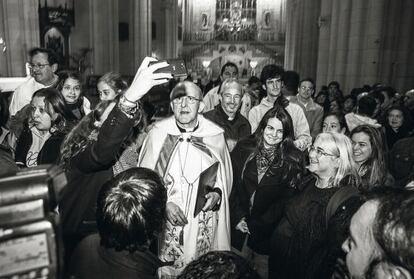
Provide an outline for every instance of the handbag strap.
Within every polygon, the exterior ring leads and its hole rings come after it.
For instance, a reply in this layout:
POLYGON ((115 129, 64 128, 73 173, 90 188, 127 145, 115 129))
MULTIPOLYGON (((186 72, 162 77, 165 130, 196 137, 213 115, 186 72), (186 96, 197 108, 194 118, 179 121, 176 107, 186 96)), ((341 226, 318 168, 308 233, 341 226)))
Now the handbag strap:
POLYGON ((330 219, 335 213, 340 205, 345 201, 352 197, 356 196, 360 195, 359 194, 358 190, 354 187, 350 186, 345 186, 347 187, 342 187, 337 191, 334 194, 330 199, 327 206, 326 211, 326 227, 328 227, 328 224, 330 219))

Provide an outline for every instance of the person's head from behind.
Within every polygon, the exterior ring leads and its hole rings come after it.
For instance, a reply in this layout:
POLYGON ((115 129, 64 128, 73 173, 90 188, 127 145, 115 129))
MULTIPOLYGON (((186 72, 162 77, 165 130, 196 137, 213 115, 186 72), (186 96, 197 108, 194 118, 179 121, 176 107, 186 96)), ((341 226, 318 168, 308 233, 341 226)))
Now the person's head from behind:
POLYGON ((81 79, 80 74, 76 72, 66 71, 59 74, 60 78, 60 81, 57 88, 60 91, 64 98, 67 104, 73 104, 77 103, 81 95, 82 91, 82 83, 81 79))
POLYGON ((381 95, 381 108, 384 110, 389 108, 392 104, 396 93, 395 89, 390 86, 379 86, 373 90, 372 93, 374 93, 376 95, 381 95))
POLYGON ((351 132, 350 137, 352 141, 353 149, 353 157, 355 161, 358 165, 375 166, 377 167, 382 166, 385 164, 383 144, 381 133, 378 129, 368 125, 361 125, 354 128, 351 132))
POLYGON ((284 69, 281 67, 274 64, 270 64, 263 67, 260 78, 264 90, 266 90, 267 96, 275 98, 280 96, 281 95, 282 83, 282 78, 284 73, 284 69))
POLYGON ((414 272, 414 237, 414 194, 412 191, 399 189, 382 189, 379 191, 375 191, 369 199, 360 208, 352 218, 350 228, 350 235, 341 248, 347 253, 346 260, 347 267, 352 278, 375 278, 379 279, 388 278, 413 278, 414 272))
POLYGON ((255 76, 251 76, 248 81, 248 88, 253 91, 258 90, 260 90, 262 84, 259 78, 255 76))
POLYGON ((285 73, 284 71, 282 78, 285 90, 290 92, 291 95, 296 95, 296 93, 300 84, 300 77, 298 73, 294 71, 286 71, 285 73))
POLYGON ((123 79, 119 73, 109 72, 100 77, 97 84, 97 90, 101 101, 107 101, 114 100, 117 96, 122 94, 128 87, 128 86, 127 82, 123 79))
POLYGON ((230 251, 212 251, 205 254, 197 259, 190 262, 180 275, 179 274, 178 279, 191 279, 195 278, 200 279, 259 279, 259 276, 244 258, 230 251))
POLYGON ((368 95, 365 95, 358 100, 357 109, 357 113, 361 115, 369 117, 373 117, 374 115, 374 113, 377 107, 377 101, 372 97, 368 95))
POLYGON ((346 121, 344 116, 342 113, 330 112, 326 114, 325 114, 323 119, 322 126, 322 132, 326 133, 329 132, 333 132, 345 134, 348 133, 348 129, 346 121))
POLYGON ((219 96, 221 106, 226 114, 230 117, 234 117, 241 105, 241 101, 243 96, 243 89, 241 84, 235 78, 231 78, 225 80, 220 87, 219 96))
POLYGON ((52 85, 55 80, 55 73, 58 68, 58 57, 56 53, 51 49, 39 48, 34 48, 29 51, 30 60, 29 65, 31 72, 31 74, 36 81, 46 86, 52 85))
POLYGON ((238 77, 238 69, 237 65, 231 62, 228 62, 224 64, 221 69, 220 78, 222 82, 227 79, 229 78, 233 78, 237 79, 238 77))
POLYGON ((255 132, 255 136, 258 147, 271 148, 276 146, 283 142, 287 143, 292 144, 294 140, 294 131, 293 127, 292 120, 288 112, 283 108, 279 106, 275 106, 266 113, 263 117, 258 127, 255 132))
POLYGON ((38 130, 42 132, 46 132, 50 130, 52 126, 62 125, 68 120, 74 120, 75 118, 69 109, 68 109, 63 97, 57 89, 51 88, 44 88, 38 90, 33 94, 31 102, 31 122, 38 130))
POLYGON ((98 230, 101 240, 101 245, 106 248, 112 248, 118 251, 128 251, 132 253, 138 250, 141 251, 147 250, 151 242, 161 232, 163 224, 165 220, 165 210, 167 198, 166 189, 159 175, 150 169, 142 168, 132 168, 119 174, 103 185, 98 195, 97 208, 96 214, 98 230))
POLYGON ((310 78, 307 78, 302 80, 301 79, 298 91, 298 95, 304 100, 310 100, 313 95, 315 86, 314 80, 310 78))
POLYGON ((202 97, 203 97, 201 89, 193 83, 189 81, 183 81, 178 83, 171 92, 170 97, 171 105, 177 124, 183 128, 193 128, 197 125, 198 121, 198 114, 202 111, 204 107, 204 103, 202 101, 202 97))
POLYGON ((346 175, 350 175, 358 179, 356 164, 352 158, 352 144, 348 137, 339 133, 321 133, 316 136, 315 140, 309 151, 309 163, 308 170, 321 179, 331 179, 333 187, 338 187, 340 182, 346 175))

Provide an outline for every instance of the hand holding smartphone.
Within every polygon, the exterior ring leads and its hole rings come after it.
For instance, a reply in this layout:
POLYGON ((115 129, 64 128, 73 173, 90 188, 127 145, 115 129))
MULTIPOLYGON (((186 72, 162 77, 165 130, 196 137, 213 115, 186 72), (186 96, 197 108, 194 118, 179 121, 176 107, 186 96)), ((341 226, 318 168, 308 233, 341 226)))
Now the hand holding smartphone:
POLYGON ((174 59, 169 59, 156 61, 152 61, 149 65, 166 61, 169 65, 167 67, 161 68, 155 71, 154 73, 171 73, 174 78, 181 77, 187 77, 188 74, 187 71, 184 60, 180 58, 172 58, 174 59))

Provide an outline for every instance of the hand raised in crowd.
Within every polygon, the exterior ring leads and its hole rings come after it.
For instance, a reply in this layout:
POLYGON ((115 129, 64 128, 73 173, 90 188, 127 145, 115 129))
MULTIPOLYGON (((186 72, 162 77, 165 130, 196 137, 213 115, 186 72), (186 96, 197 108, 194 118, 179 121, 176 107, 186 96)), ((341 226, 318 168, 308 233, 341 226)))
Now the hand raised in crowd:
POLYGON ((168 82, 172 77, 171 73, 153 73, 158 69, 166 67, 170 64, 166 62, 155 63, 149 66, 150 62, 156 62, 157 59, 150 57, 146 57, 141 64, 133 80, 131 86, 127 90, 124 95, 126 99, 132 102, 135 102, 141 99, 152 87, 168 82))
POLYGON ((219 194, 215 192, 211 192, 207 194, 206 193, 205 197, 207 200, 202 210, 206 212, 212 210, 220 200, 221 198, 219 194))
POLYGON ((188 222, 186 217, 182 210, 181 210, 179 206, 172 202, 168 202, 166 206, 167 219, 169 222, 175 226, 183 226, 187 224, 188 222))

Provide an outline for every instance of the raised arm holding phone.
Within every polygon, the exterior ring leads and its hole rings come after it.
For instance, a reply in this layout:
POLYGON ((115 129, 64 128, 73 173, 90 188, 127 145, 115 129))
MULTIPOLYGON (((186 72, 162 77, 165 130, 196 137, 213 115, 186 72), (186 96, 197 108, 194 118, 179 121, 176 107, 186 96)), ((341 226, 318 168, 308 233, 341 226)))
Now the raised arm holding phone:
POLYGON ((89 234, 96 232, 96 222, 95 211, 97 195, 103 184, 114 176, 113 167, 116 162, 123 143, 141 116, 141 108, 138 102, 152 87, 167 82, 172 76, 168 73, 153 73, 158 69, 169 65, 165 62, 159 63, 149 66, 150 62, 157 59, 147 57, 143 61, 137 72, 131 85, 118 102, 114 101, 104 101, 98 104, 94 110, 80 121, 66 137, 61 147, 60 164, 66 171, 68 183, 62 194, 59 204, 59 209, 61 216, 66 260, 68 260, 73 249, 80 240, 89 234))

